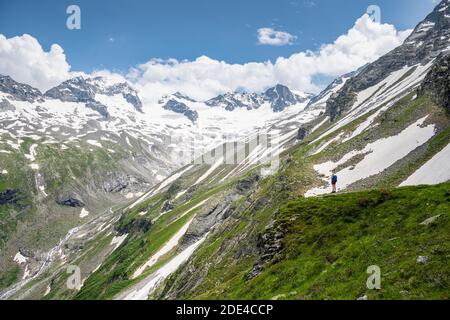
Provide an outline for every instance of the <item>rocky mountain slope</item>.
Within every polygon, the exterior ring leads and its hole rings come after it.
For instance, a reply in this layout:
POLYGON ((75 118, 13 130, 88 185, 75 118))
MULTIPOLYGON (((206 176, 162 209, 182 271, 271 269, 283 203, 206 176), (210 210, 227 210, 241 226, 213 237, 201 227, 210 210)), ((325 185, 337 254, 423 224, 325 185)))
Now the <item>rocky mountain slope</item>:
MULTIPOLYGON (((273 105, 253 95, 236 95, 245 107, 240 107, 227 95, 218 109, 179 94, 161 99, 160 108, 191 127, 193 122, 184 114, 162 108, 168 101, 173 100, 198 113, 197 126, 214 135, 234 130, 241 133, 227 140, 207 139, 215 145, 149 189, 143 195, 108 208, 94 219, 78 224, 52 248, 39 254, 25 247, 9 252, 11 268, 2 276, 3 287, 10 287, 1 294, 0 298, 87 299, 201 299, 218 298, 285 299, 413 299, 448 298, 449 254, 448 216, 450 200, 448 149, 450 144, 450 116, 445 92, 448 92, 448 37, 449 1, 445 0, 419 25, 402 46, 359 71, 337 80, 316 98, 275 115, 273 105), (378 264, 382 271, 382 290, 373 291, 366 289, 367 267, 378 264), (80 287, 67 286, 69 264, 80 269, 80 287), (333 170, 339 177, 339 195, 331 195, 328 181, 333 170), (242 130, 236 130, 251 119, 255 110, 261 117, 260 122, 242 130), (221 128, 213 128, 219 117, 221 128)), ((9 209, 16 212, 34 205, 33 201, 11 188, 2 196, 9 209)), ((275 88, 280 106, 290 101, 290 94, 275 88)), ((63 197, 81 215, 79 203, 63 197)), ((21 161, 35 163, 32 150, 21 161)), ((99 94, 94 99, 106 105, 99 94)), ((133 107, 133 114, 141 113, 133 107)))
POLYGON ((395 49, 360 71, 358 76, 351 79, 336 96, 328 102, 327 111, 332 119, 334 119, 349 110, 357 102, 361 103, 363 101, 357 101, 355 94, 374 86, 389 75, 405 68, 409 68, 418 64, 425 65, 438 57, 441 53, 450 51, 450 4, 446 1, 442 1, 414 30, 410 36, 405 40, 404 44, 395 49))
POLYGON ((274 87, 267 89, 264 93, 260 94, 254 93, 227 93, 212 99, 205 102, 208 106, 215 107, 221 107, 229 111, 233 111, 237 108, 245 108, 249 110, 260 108, 264 103, 269 103, 273 112, 282 112, 288 107, 293 105, 305 103, 314 96, 310 94, 298 93, 294 93, 287 87, 279 84, 274 87))
MULTIPOLYGON (((149 188, 159 183, 173 171, 190 162, 192 158, 219 143, 245 136, 252 131, 270 127, 274 121, 290 117, 305 107, 307 102, 293 104, 283 112, 275 113, 269 107, 258 110, 243 110, 216 112, 201 102, 193 107, 200 107, 194 114, 186 113, 175 104, 143 106, 137 92, 127 83, 117 83, 107 78, 73 78, 44 93, 27 85, 18 83, 8 76, 0 76, 0 190, 1 216, 0 241, 0 287, 5 288, 16 282, 27 283, 42 273, 56 254, 62 254, 60 250, 54 251, 55 246, 71 229, 105 220, 111 210, 122 207, 147 192, 149 188), (250 125, 244 123, 244 117, 258 119, 250 125), (16 263, 15 256, 24 257, 18 260, 28 262, 16 263), (189 114, 196 117, 188 120, 189 114)), ((178 93, 172 96, 190 105, 196 101, 178 93)), ((119 214, 113 210, 112 219, 119 214)))

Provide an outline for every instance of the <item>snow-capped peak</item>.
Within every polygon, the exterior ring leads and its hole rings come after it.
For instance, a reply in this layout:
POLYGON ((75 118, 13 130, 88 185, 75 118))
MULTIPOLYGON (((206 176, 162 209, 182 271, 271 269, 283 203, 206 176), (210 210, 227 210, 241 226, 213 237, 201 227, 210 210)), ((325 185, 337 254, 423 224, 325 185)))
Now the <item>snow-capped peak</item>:
POLYGON ((14 80, 9 76, 0 75, 0 91, 11 96, 15 100, 33 102, 41 98, 42 95, 40 91, 37 89, 25 84, 19 83, 14 80))
POLYGON ((279 112, 284 111, 287 107, 306 102, 312 95, 300 92, 293 92, 287 87, 279 84, 274 87, 268 89, 263 93, 256 93, 238 92, 226 93, 218 96, 205 102, 209 107, 221 107, 228 111, 232 111, 238 108, 244 108, 248 110, 252 110, 260 108, 265 103, 269 103, 274 112, 279 112))
POLYGON ((103 77, 85 78, 82 76, 78 76, 64 82, 58 86, 48 90, 45 94, 46 97, 68 102, 94 103, 98 103, 96 96, 99 95, 113 96, 120 95, 139 112, 142 112, 142 103, 137 93, 128 83, 124 82, 116 83, 103 77))

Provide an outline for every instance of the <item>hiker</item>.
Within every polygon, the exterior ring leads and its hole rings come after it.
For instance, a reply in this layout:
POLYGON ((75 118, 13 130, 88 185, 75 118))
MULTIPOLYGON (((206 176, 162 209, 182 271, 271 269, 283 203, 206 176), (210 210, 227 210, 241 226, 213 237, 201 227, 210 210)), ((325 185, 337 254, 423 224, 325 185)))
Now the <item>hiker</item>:
POLYGON ((332 193, 336 193, 337 191, 337 187, 336 187, 338 179, 337 175, 336 174, 334 170, 331 178, 332 189, 332 193))

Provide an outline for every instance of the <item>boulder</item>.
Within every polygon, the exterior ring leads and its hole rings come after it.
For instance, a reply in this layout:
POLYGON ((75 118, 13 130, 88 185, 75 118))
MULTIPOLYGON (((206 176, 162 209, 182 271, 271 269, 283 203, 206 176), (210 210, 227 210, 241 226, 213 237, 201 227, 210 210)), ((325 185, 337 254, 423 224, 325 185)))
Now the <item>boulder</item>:
POLYGON ((72 208, 84 207, 85 205, 82 201, 73 197, 68 197, 66 198, 59 198, 55 201, 60 205, 63 206, 74 207, 72 208))
POLYGON ((0 205, 9 204, 13 204, 17 203, 18 199, 18 195, 20 191, 20 189, 8 189, 0 193, 0 205))

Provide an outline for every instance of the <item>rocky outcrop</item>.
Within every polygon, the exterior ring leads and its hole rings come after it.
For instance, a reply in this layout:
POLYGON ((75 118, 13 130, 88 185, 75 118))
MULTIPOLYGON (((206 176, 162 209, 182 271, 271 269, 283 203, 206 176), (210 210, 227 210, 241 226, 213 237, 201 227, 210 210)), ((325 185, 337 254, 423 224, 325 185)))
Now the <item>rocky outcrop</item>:
POLYGON ((8 100, 4 99, 3 98, 1 102, 0 100, 0 112, 14 111, 16 110, 15 106, 11 104, 8 100))
POLYGON ((320 100, 325 99, 329 95, 334 92, 337 91, 338 88, 343 85, 345 81, 354 77, 360 73, 364 68, 366 65, 357 70, 343 75, 337 78, 320 93, 312 98, 311 99, 308 104, 307 108, 309 108, 314 105, 318 103, 320 100))
POLYGON ((284 235, 281 226, 274 228, 274 224, 269 224, 266 228, 264 233, 259 235, 257 242, 257 246, 259 253, 259 257, 253 268, 246 276, 246 280, 249 280, 259 275, 262 271, 265 265, 276 258, 280 253, 283 247, 282 242, 284 235))
POLYGON ((197 101, 193 99, 186 95, 179 92, 175 92, 177 93, 173 94, 174 97, 180 99, 182 99, 189 102, 195 102, 193 103, 197 102, 197 101))
POLYGON ((303 103, 309 100, 313 96, 309 95, 305 97, 301 97, 293 93, 288 87, 279 84, 274 87, 267 89, 263 96, 264 100, 270 103, 271 107, 274 112, 282 112, 288 107, 299 103, 303 103))
POLYGON ((239 193, 240 194, 244 194, 252 190, 257 183, 261 178, 258 174, 255 174, 247 178, 241 180, 237 182, 236 188, 239 193))
MULTIPOLYGON (((126 101, 132 105, 139 112, 143 112, 143 106, 141 101, 138 95, 136 90, 131 87, 128 83, 121 83, 110 86, 109 86, 105 88, 100 88, 99 91, 101 93, 110 96, 121 94, 126 101)), ((100 76, 100 80, 101 82, 101 78, 100 76)))
POLYGON ((82 77, 78 77, 71 79, 64 82, 58 86, 48 90, 45 94, 46 97, 68 102, 78 102, 85 103, 94 101, 96 92, 97 91, 95 86, 89 83, 82 77))
POLYGON ((109 96, 120 95, 138 111, 142 113, 142 103, 137 94, 137 92, 126 83, 120 83, 112 85, 104 85, 105 81, 103 78, 99 77, 91 79, 91 78, 76 77, 68 80, 58 86, 51 89, 45 93, 45 97, 68 102, 74 102, 85 103, 86 107, 96 111, 106 119, 110 116, 106 106, 95 100, 96 94, 101 94, 109 96))
POLYGON ((137 95, 138 94, 134 94, 124 93, 123 96, 127 102, 134 106, 135 109, 140 112, 143 112, 143 106, 141 101, 137 95))
POLYGON ((299 128, 296 139, 300 141, 302 141, 308 136, 309 132, 306 128, 302 127, 300 128, 299 128))
POLYGON ((177 113, 182 114, 187 117, 187 118, 193 122, 197 121, 197 120, 199 116, 197 112, 192 110, 185 104, 181 102, 177 101, 173 99, 170 99, 163 107, 164 109, 173 111, 173 112, 177 113))
POLYGON ((252 110, 260 108, 265 103, 269 103, 274 112, 281 112, 290 106, 305 102, 312 98, 312 95, 306 94, 302 96, 293 93, 288 87, 279 84, 274 87, 267 89, 263 94, 253 93, 237 92, 222 94, 210 100, 206 101, 206 105, 213 107, 221 107, 228 111, 232 111, 239 108, 245 108, 248 110, 252 110))
POLYGON ((105 119, 109 119, 110 117, 107 107, 100 103, 96 101, 91 101, 86 103, 86 107, 95 111, 99 113, 105 119))
POLYGON ((222 222, 230 216, 234 211, 235 207, 230 204, 237 198, 232 196, 228 196, 219 203, 208 209, 198 213, 192 222, 182 241, 182 248, 186 247, 193 243, 212 230, 214 226, 222 222))
POLYGON ((255 93, 241 93, 236 92, 230 93, 222 94, 216 97, 205 102, 205 104, 211 107, 219 107, 223 108, 228 111, 232 111, 239 108, 244 108, 248 110, 252 110, 257 109, 264 103, 264 99, 259 95, 255 93))
POLYGON ((17 203, 19 194, 20 193, 20 189, 8 189, 0 193, 0 205, 10 204, 14 204, 17 203))
POLYGON ((331 121, 333 121, 339 116, 347 111, 356 101, 357 96, 355 92, 351 91, 354 89, 350 86, 349 87, 345 87, 339 92, 332 95, 328 100, 326 104, 326 112, 330 117, 331 121))
POLYGON ((152 225, 152 222, 144 218, 135 218, 125 223, 125 215, 122 215, 117 225, 116 230, 118 232, 119 236, 122 235, 132 233, 147 233, 150 229, 152 225))
POLYGON ((42 100, 42 95, 40 91, 28 85, 16 82, 12 78, 8 76, 4 76, 0 75, 0 92, 2 92, 10 95, 14 100, 23 101, 33 102, 42 100))
POLYGON ((439 58, 430 71, 427 75, 420 88, 418 94, 428 94, 433 100, 437 104, 443 107, 450 113, 450 54, 448 54, 439 58))
POLYGON ((56 201, 58 205, 64 206, 76 208, 80 207, 84 207, 85 205, 82 201, 74 197, 58 197, 56 201))
POLYGON ((171 201, 167 200, 163 205, 160 211, 162 213, 164 213, 172 210, 176 207, 175 206, 171 201))
POLYGON ((139 186, 145 183, 144 181, 141 181, 135 177, 130 175, 127 175, 119 173, 112 173, 108 175, 108 179, 104 182, 103 183, 102 188, 105 192, 112 193, 116 193, 121 192, 124 190, 133 186, 139 186))
POLYGON ((19 249, 19 253, 23 256, 27 258, 34 258, 35 256, 34 252, 31 250, 27 248, 22 247, 20 248, 19 249))

